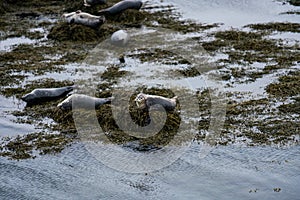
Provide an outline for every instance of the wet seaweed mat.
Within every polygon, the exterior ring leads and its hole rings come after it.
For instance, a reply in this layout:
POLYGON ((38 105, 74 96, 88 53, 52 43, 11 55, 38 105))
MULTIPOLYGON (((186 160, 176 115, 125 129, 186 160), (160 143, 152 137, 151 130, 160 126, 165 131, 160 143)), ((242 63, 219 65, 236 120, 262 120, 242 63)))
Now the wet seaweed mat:
MULTIPOLYGON (((114 4, 117 0, 110 1, 105 5, 100 5, 92 8, 84 7, 82 1, 68 1, 68 7, 65 1, 39 1, 33 0, 27 1, 1 0, 0 5, 0 11, 5 10, 0 16, 1 40, 24 36, 33 40, 33 44, 23 44, 12 46, 9 51, 1 52, 0 61, 0 94, 7 97, 15 97, 19 99, 23 95, 38 87, 45 87, 50 88, 71 85, 74 81, 72 77, 80 68, 65 69, 68 64, 76 66, 85 59, 89 51, 116 31, 122 29, 139 28, 145 26, 153 28, 164 27, 175 31, 182 35, 197 34, 213 28, 217 28, 221 24, 203 24, 193 21, 182 19, 173 6, 160 10, 129 10, 115 16, 107 16, 107 22, 97 29, 75 24, 68 24, 59 20, 62 14, 80 9, 85 12, 97 15, 98 11, 114 4), (49 77, 65 77, 61 81, 49 77)), ((213 55, 224 54, 228 57, 217 60, 216 67, 201 72, 220 73, 223 79, 229 86, 243 82, 252 82, 267 75, 285 71, 277 81, 267 86, 265 90, 270 96, 254 100, 236 101, 235 96, 244 94, 229 94, 230 98, 227 107, 227 113, 222 135, 216 140, 216 144, 225 145, 240 143, 244 145, 297 145, 299 132, 299 74, 296 70, 300 60, 298 44, 286 44, 284 40, 271 39, 270 35, 279 32, 299 32, 299 23, 273 22, 264 24, 250 24, 242 30, 236 29, 209 32, 205 37, 211 37, 211 41, 200 37, 194 37, 194 44, 202 47, 213 55), (264 64, 262 68, 252 67, 256 63, 264 64)), ((1 143, 0 154, 14 159, 24 159, 37 156, 38 154, 59 153, 67 146, 80 139, 76 130, 72 111, 63 111, 56 107, 63 99, 53 101, 6 112, 17 117, 17 123, 26 123, 33 124, 42 130, 37 133, 33 133, 22 136, 9 138, 2 138, 1 143)), ((116 83, 131 72, 126 71, 126 59, 130 58, 144 64, 148 62, 173 66, 184 66, 183 68, 169 71, 176 77, 197 77, 202 75, 191 63, 179 55, 162 49, 139 49, 137 54, 131 53, 126 54, 125 64, 112 64, 105 66, 106 70, 99 77, 101 81, 97 86, 96 97, 110 97, 116 83)), ((166 124, 158 134, 145 139, 140 139, 124 133, 116 123, 112 115, 112 105, 105 105, 96 110, 97 119, 111 143, 138 151, 156 150, 168 144, 177 133, 179 127, 184 121, 180 113, 180 106, 173 112, 168 112, 166 124)), ((202 90, 195 94, 198 98, 200 115, 199 130, 195 132, 196 139, 200 142, 205 141, 211 120, 211 100, 209 90, 202 90)), ((133 101, 133 94, 130 105, 130 117, 139 126, 146 126, 149 122, 149 113, 138 109, 133 101)), ((151 94, 172 98, 174 95, 169 89, 155 88, 139 88, 135 95, 141 91, 151 94)), ((92 113, 85 110, 79 110, 78 113, 83 119, 91 117, 92 113)), ((155 112, 153 121, 161 119, 161 113, 155 112)))

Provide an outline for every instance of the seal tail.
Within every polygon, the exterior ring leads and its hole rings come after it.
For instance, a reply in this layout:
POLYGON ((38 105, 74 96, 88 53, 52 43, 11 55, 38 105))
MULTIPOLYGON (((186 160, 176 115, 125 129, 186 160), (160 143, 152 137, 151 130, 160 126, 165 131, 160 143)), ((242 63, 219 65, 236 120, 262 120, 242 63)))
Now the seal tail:
POLYGON ((25 95, 20 98, 20 99, 24 101, 25 102, 27 102, 26 96, 25 95))
POLYGON ((112 102, 115 98, 113 97, 110 97, 106 98, 107 102, 106 103, 108 104, 112 102))
POLYGON ((145 6, 151 5, 150 1, 146 1, 144 2, 143 2, 141 7, 140 8, 141 10, 146 9, 148 8, 145 6))
POLYGON ((67 90, 70 92, 78 88, 78 86, 76 85, 70 85, 72 86, 67 86, 67 90))
POLYGON ((103 10, 98 11, 99 15, 105 15, 109 14, 109 11, 107 9, 103 9, 103 10))

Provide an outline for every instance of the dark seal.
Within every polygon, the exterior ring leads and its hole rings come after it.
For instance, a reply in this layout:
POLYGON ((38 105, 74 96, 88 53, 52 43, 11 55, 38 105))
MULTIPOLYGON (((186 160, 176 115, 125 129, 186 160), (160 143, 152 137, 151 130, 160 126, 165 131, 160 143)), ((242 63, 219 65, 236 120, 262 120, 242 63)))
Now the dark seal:
POLYGON ((86 7, 92 6, 104 4, 106 4, 106 0, 84 0, 84 6, 88 6, 86 7))
POLYGON ((125 11, 125 10, 132 9, 138 10, 142 7, 143 3, 141 1, 131 0, 124 0, 118 3, 117 3, 111 7, 107 8, 103 10, 100 10, 99 13, 103 15, 116 15, 121 13, 125 11))
POLYGON ((67 87, 53 88, 43 88, 35 89, 31 92, 27 94, 20 98, 24 101, 28 103, 26 104, 37 104, 39 103, 48 101, 61 98, 69 93, 73 90, 75 86, 65 86, 67 87))

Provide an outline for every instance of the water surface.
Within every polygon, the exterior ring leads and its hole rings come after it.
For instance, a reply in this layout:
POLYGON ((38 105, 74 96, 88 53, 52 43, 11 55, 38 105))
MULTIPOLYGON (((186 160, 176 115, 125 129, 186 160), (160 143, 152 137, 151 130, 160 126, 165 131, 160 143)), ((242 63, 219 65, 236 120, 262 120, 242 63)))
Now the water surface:
MULTIPOLYGON (((89 153, 81 142, 77 142, 64 150, 61 154, 41 156, 34 159, 18 161, 0 157, 0 199, 6 200, 17 199, 73 199, 169 199, 269 199, 299 199, 300 177, 300 146, 284 147, 256 147, 230 146, 220 146, 213 148, 206 157, 200 159, 199 154, 203 146, 194 144, 176 161, 167 167, 150 173, 135 174, 122 172, 107 167, 89 153)), ((173 0, 168 0, 164 2, 174 3, 186 18, 191 18, 203 23, 223 23, 225 28, 239 28, 250 23, 257 23, 279 21, 300 22, 299 15, 279 15, 295 7, 270 0, 246 0, 242 1, 232 0, 193 0, 189 1, 173 0)), ((0 95, 0 125, 1 137, 9 135, 30 133, 35 130, 33 126, 14 123, 15 118, 6 112, 16 109, 23 109, 25 105, 12 98, 6 98, 0 95)), ((241 85, 228 89, 230 91, 245 91, 250 92, 254 95, 262 95, 264 91, 264 86, 275 80, 277 76, 269 75, 251 84, 241 85)), ((187 79, 193 88, 202 85, 208 84, 209 82, 198 83, 199 78, 187 79)), ((299 34, 289 34, 283 35, 279 34, 273 37, 288 37, 294 40, 299 38, 299 34)), ((16 43, 13 39, 9 44, 1 46, 0 50, 6 50, 16 43)), ((65 73, 54 77, 64 80, 65 73)), ((32 42, 22 39, 19 43, 32 42)), ((66 66, 71 72, 74 66, 66 66)), ((140 68, 140 74, 148 67, 140 68)), ((134 69, 128 67, 128 71, 134 69)))

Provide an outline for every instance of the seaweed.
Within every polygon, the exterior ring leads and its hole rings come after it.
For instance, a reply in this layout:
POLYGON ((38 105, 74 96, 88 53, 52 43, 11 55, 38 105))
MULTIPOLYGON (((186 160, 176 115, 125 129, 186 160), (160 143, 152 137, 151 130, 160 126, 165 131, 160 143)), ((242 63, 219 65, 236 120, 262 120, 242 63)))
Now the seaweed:
POLYGON ((265 31, 271 31, 288 32, 292 32, 299 33, 300 31, 300 25, 299 23, 281 22, 274 22, 274 23, 256 24, 252 24, 245 26, 256 30, 265 31))
POLYGON ((227 55, 227 58, 219 59, 217 62, 221 73, 222 79, 227 81, 232 79, 241 83, 253 81, 267 74, 273 73, 277 70, 287 68, 296 65, 300 57, 298 52, 299 48, 298 44, 290 45, 284 45, 283 41, 280 40, 270 39, 267 36, 271 33, 267 30, 259 32, 249 31, 243 31, 232 29, 233 30, 219 31, 213 34, 214 40, 202 43, 204 49, 212 53, 222 53, 227 55), (250 66, 254 63, 261 63, 266 64, 264 68, 255 70, 250 66), (233 67, 231 66, 234 64, 238 64, 233 67))
POLYGON ((288 2, 292 5, 296 6, 300 6, 300 1, 298 0, 289 0, 288 2))
MULTIPOLYGON (((46 36, 49 38, 33 44, 16 45, 11 51, 2 53, 0 59, 0 94, 9 97, 15 97, 19 98, 24 94, 38 87, 59 87, 74 84, 67 80, 59 81, 52 79, 39 79, 35 81, 27 81, 28 76, 43 75, 50 72, 60 72, 65 70, 63 66, 68 63, 78 63, 84 60, 89 50, 108 37, 114 32, 120 29, 146 26, 168 28, 183 34, 201 31, 219 26, 219 24, 202 24, 189 20, 182 20, 178 14, 172 11, 173 7, 168 10, 153 12, 129 10, 115 16, 107 16, 107 22, 97 29, 93 29, 82 25, 64 23, 60 21, 42 21, 36 22, 32 19, 43 17, 58 18, 63 12, 72 12, 80 9, 85 12, 97 15, 98 10, 111 6, 119 0, 109 1, 106 5, 102 5, 91 8, 84 7, 82 1, 35 1, 0 0, 0 11, 7 11, 0 16, 0 25, 5 33, 0 39, 24 36, 33 39, 38 40, 46 36), (31 28, 43 27, 45 32, 30 32, 31 28), (11 13, 15 18, 8 18, 11 13), (56 56, 58 59, 49 59, 56 56)), ((278 82, 270 84, 266 89, 270 98, 237 102, 232 100, 228 103, 226 119, 222 133, 216 140, 219 145, 227 145, 240 141, 248 145, 293 144, 298 143, 294 137, 299 129, 299 120, 293 116, 299 114, 299 72, 292 72, 279 78, 278 82), (294 101, 272 108, 272 103, 291 97, 294 101), (264 120, 256 119, 263 116, 264 120), (284 118, 288 113, 290 118, 284 118)), ((299 23, 269 23, 267 24, 252 24, 247 26, 252 31, 231 30, 214 32, 212 42, 198 42, 194 45, 201 45, 208 51, 212 53, 225 53, 229 58, 219 60, 219 67, 223 80, 232 81, 247 78, 254 80, 267 74, 273 73, 280 69, 286 69, 300 61, 297 45, 285 46, 282 41, 268 38, 268 35, 275 31, 284 31, 299 32, 299 23), (250 71, 246 66, 256 62, 265 63, 264 68, 250 71), (239 63, 238 67, 231 65, 239 63)), ((16 159, 34 158, 38 154, 53 154, 61 152, 65 147, 80 139, 73 118, 73 111, 63 111, 56 107, 61 99, 43 103, 12 112, 18 122, 34 124, 45 131, 12 138, 2 139, 0 147, 0 155, 16 159), (49 119, 52 123, 43 123, 44 118, 49 119)), ((112 143, 130 147, 136 151, 143 151, 156 150, 168 144, 178 132, 181 123, 185 123, 181 118, 179 104, 174 112, 167 112, 167 120, 162 130, 156 135, 143 139, 128 135, 117 126, 112 114, 112 105, 105 105, 96 110, 96 115, 99 123, 112 143), (130 142, 139 144, 130 146, 130 142)), ((126 56, 145 62, 157 62, 169 65, 185 65, 182 69, 172 71, 178 76, 191 77, 200 75, 197 69, 188 61, 179 55, 167 50, 157 49, 139 49, 137 54, 130 52, 126 56)), ((137 89, 131 98, 129 110, 131 118, 137 125, 142 126, 149 124, 149 115, 147 111, 138 109, 133 100, 136 94, 142 91, 146 93, 172 98, 174 94, 171 90, 159 88, 150 88, 142 87, 137 89)), ((211 109, 212 105, 209 90, 204 90, 197 93, 201 119, 198 124, 199 132, 196 136, 196 140, 201 141, 206 139, 211 120, 211 109)), ((110 97, 115 83, 121 78, 128 74, 120 65, 108 65, 106 71, 99 76, 103 81, 97 86, 96 97, 110 97)), ((77 110, 84 120, 93 114, 84 110, 77 110)), ((153 120, 160 120, 162 113, 155 111, 153 120)))
POLYGON ((42 154, 56 154, 61 152, 65 147, 65 145, 71 143, 70 139, 61 134, 49 134, 42 132, 38 133, 33 133, 22 136, 18 136, 18 137, 13 139, 9 138, 5 138, 5 141, 2 141, 2 143, 0 155, 12 158, 18 160, 32 158, 37 157, 33 153, 34 151, 38 151, 42 154))
POLYGON ((73 24, 64 23, 60 23, 52 28, 49 33, 47 37, 50 39, 52 39, 60 41, 72 41, 89 42, 98 41, 101 37, 101 32, 89 27, 83 25, 73 24))
POLYGON ((296 96, 300 94, 300 72, 298 71, 294 72, 291 72, 287 75, 280 77, 278 83, 271 83, 271 84, 267 86, 266 91, 271 95, 273 95, 279 97, 285 97, 290 96, 288 97, 296 96))
POLYGON ((283 112, 281 113, 290 114, 298 114, 299 116, 300 112, 300 98, 295 97, 293 102, 291 103, 281 105, 278 107, 279 111, 283 112))

